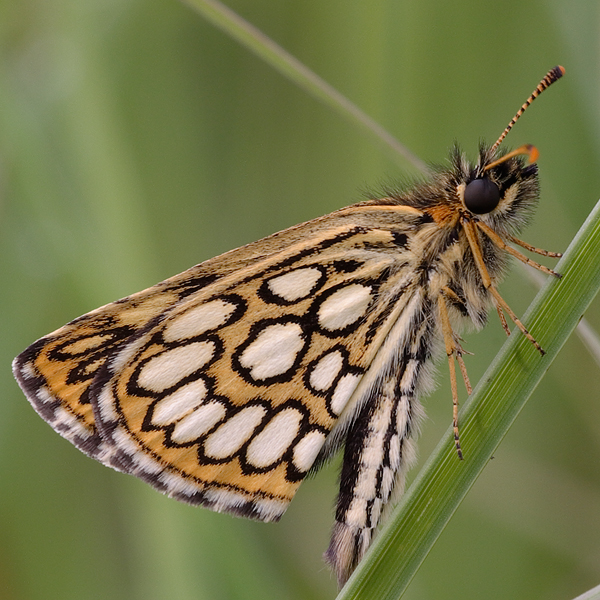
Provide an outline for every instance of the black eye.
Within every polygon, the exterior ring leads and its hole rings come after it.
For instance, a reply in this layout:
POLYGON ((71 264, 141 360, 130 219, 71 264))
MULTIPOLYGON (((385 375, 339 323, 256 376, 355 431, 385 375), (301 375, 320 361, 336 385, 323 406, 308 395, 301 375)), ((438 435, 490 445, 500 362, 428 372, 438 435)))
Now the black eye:
POLYGON ((475 179, 466 186, 464 193, 464 202, 467 209, 475 214, 485 214, 490 212, 498 206, 500 199, 500 191, 497 185, 488 179, 475 179))

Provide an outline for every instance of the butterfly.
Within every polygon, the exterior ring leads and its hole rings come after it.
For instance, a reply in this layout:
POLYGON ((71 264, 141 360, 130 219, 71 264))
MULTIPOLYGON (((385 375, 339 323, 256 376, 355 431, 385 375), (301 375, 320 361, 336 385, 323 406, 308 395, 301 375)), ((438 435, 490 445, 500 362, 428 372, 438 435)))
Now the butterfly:
POLYGON ((281 518, 303 479, 343 448, 343 459, 335 521, 326 559, 343 585, 365 553, 384 513, 403 490, 406 471, 416 459, 415 439, 423 413, 419 398, 431 387, 433 359, 445 350, 450 368, 456 449, 460 458, 456 361, 471 393, 458 332, 467 324, 483 327, 490 307, 495 307, 508 334, 505 312, 540 352, 544 352, 496 290, 510 255, 552 276, 558 274, 526 257, 509 243, 546 256, 561 256, 532 247, 515 237, 532 213, 538 198, 537 150, 529 145, 507 153, 498 147, 521 114, 540 93, 565 73, 561 66, 548 72, 493 146, 481 145, 476 162, 470 162, 456 146, 450 154, 450 166, 433 172, 428 180, 403 191, 391 191, 383 198, 361 202, 218 256, 152 287, 92 311, 32 344, 13 361, 14 375, 34 408, 54 429, 87 455, 117 470, 137 476, 173 498, 219 511, 267 522, 281 518))

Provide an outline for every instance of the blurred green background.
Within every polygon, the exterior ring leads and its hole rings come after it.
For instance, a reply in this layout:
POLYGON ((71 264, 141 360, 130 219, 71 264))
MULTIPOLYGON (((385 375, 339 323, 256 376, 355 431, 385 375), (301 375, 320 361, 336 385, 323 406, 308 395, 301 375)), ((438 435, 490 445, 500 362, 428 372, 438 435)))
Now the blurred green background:
MULTIPOLYGON (((247 599, 333 599, 336 583, 321 561, 332 523, 337 471, 335 464, 304 484, 281 523, 267 526, 183 505, 158 494, 143 483, 91 461, 50 429, 33 411, 11 377, 10 360, 30 343, 84 312, 148 286, 219 253, 362 199, 362 191, 415 173, 338 115, 310 97, 176 0, 22 0, 0 2, 0 587, 1 600, 136 599, 204 600, 247 599)), ((441 163, 455 139, 473 156, 481 137, 493 142, 545 72, 559 62, 568 75, 536 102, 507 138, 509 147, 534 142, 540 151, 542 198, 536 220, 522 237, 537 246, 563 251, 600 195, 600 8, 587 0, 485 3, 472 1, 320 1, 231 0, 227 3, 373 116, 424 160, 441 163)), ((410 599, 569 599, 600 583, 600 369, 575 337, 566 346, 485 471, 444 532, 404 597, 410 599)), ((428 414, 420 444, 422 463, 450 424, 451 406, 446 369, 441 365, 438 391, 425 401, 428 414)), ((494 315, 483 333, 466 336, 470 377, 476 383, 505 339, 494 315)), ((522 314, 536 292, 516 268, 500 290, 518 314, 522 314)), ((600 330, 598 300, 586 316, 600 330)))

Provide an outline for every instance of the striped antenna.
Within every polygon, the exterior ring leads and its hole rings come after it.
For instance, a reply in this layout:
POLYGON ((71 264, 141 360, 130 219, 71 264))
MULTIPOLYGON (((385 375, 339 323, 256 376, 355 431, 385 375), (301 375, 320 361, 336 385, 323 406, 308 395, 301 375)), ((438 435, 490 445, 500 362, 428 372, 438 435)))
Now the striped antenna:
POLYGON ((533 101, 546 89, 565 74, 565 69, 561 66, 556 66, 547 73, 537 86, 531 95, 522 106, 510 122, 501 135, 492 147, 492 152, 495 151, 519 118, 533 101))

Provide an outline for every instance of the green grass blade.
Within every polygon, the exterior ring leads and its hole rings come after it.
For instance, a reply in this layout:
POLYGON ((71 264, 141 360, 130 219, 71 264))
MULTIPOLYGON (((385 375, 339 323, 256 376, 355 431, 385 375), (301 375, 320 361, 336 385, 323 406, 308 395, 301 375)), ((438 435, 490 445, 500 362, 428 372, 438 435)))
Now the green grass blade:
POLYGON ((316 98, 353 122, 373 136, 381 143, 392 151, 394 158, 401 157, 422 173, 429 171, 427 165, 394 137, 389 132, 346 97, 258 29, 227 7, 216 0, 185 0, 187 4, 200 13, 206 19, 244 46, 312 96, 316 98))
POLYGON ((556 268, 564 276, 559 280, 549 279, 532 304, 524 318, 525 323, 547 353, 543 358, 523 335, 513 332, 469 399, 460 415, 461 439, 465 460, 458 461, 454 448, 452 430, 448 431, 374 543, 371 549, 339 596, 338 600, 362 599, 392 600, 401 596, 447 523, 493 454, 500 442, 600 288, 600 205, 599 201, 556 268))
POLYGON ((600 585, 589 590, 583 594, 574 599, 575 600, 600 600, 600 585))

